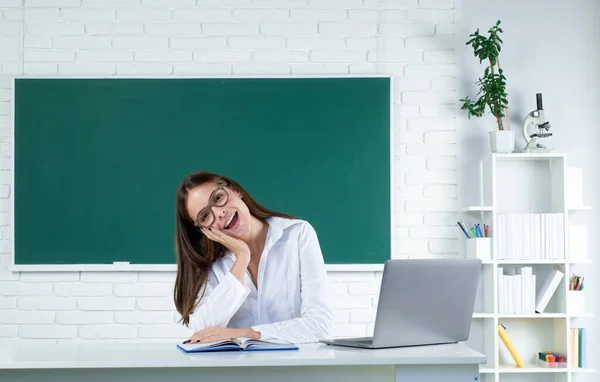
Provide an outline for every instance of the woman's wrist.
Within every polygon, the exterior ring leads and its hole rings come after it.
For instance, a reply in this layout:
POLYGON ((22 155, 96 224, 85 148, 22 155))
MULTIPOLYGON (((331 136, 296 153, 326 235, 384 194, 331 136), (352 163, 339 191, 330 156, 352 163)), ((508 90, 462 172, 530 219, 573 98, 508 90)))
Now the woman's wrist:
POLYGON ((236 260, 238 260, 241 262, 245 263, 246 267, 249 263, 251 258, 251 254, 250 251, 243 251, 239 253, 234 253, 236 260))

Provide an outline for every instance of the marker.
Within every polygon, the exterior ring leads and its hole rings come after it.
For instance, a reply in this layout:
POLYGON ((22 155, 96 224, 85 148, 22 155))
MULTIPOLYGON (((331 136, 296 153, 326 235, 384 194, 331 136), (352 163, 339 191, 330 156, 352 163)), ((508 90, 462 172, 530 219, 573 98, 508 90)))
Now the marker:
POLYGON ((458 224, 458 225, 466 236, 467 238, 471 238, 470 237, 465 228, 460 221, 456 223, 458 224))

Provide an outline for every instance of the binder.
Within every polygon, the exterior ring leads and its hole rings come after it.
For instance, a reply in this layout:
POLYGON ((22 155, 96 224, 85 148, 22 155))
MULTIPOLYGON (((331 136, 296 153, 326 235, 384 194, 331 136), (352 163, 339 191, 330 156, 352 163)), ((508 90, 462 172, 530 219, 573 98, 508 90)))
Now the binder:
POLYGON ((498 324, 498 333, 504 344, 507 348, 516 363, 518 368, 523 368, 524 364, 520 356, 514 347, 507 334, 505 330, 506 329, 502 324, 498 324))
POLYGON ((548 276, 544 282, 537 297, 535 311, 538 313, 543 313, 548 304, 550 300, 557 288, 564 274, 558 270, 553 270, 548 276))

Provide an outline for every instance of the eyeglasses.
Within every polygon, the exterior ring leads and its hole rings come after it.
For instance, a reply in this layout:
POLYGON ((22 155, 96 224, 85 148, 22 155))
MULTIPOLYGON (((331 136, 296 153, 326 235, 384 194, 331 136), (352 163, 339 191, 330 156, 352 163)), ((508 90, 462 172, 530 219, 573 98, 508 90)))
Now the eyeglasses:
POLYGON ((206 228, 211 227, 215 220, 215 216, 212 210, 213 206, 221 207, 225 205, 228 201, 229 195, 225 188, 225 184, 222 184, 214 190, 209 198, 209 202, 207 207, 203 208, 198 214, 194 223, 197 228, 206 228))

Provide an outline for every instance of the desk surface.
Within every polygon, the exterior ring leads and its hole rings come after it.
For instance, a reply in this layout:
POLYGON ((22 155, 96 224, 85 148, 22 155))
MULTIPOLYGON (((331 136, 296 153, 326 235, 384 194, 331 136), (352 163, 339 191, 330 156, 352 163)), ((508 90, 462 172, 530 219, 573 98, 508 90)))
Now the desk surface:
POLYGON ((486 356, 462 344, 453 344, 372 350, 348 348, 318 344, 299 344, 300 350, 292 351, 225 352, 211 353, 185 353, 171 343, 82 343, 40 344, 18 343, 5 345, 0 351, 0 369, 52 369, 107 368, 222 367, 300 366, 337 365, 399 365, 422 364, 481 364, 487 362, 486 356))

